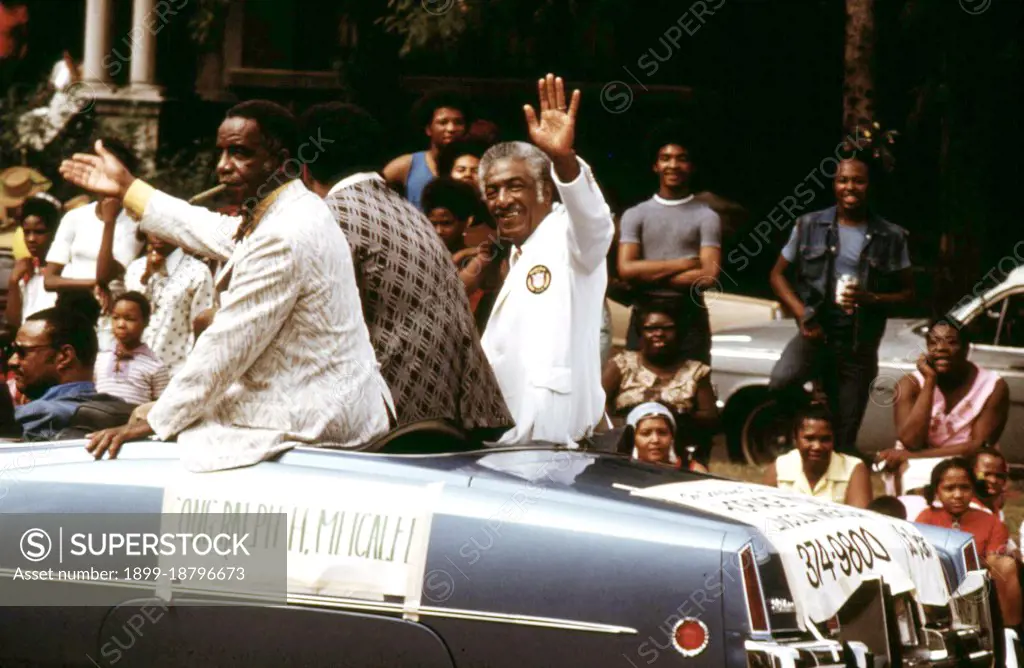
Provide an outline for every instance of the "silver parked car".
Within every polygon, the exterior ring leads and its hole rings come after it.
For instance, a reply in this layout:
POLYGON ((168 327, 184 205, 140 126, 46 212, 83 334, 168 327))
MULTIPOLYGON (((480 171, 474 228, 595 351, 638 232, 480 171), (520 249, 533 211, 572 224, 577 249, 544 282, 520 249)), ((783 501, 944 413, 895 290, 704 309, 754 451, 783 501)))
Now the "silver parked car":
MULTIPOLYGON (((756 464, 766 464, 790 446, 789 420, 769 397, 767 388, 770 371, 787 343, 798 332, 794 321, 786 320, 753 327, 733 328, 712 335, 712 378, 723 414, 730 456, 756 464)), ((1001 448, 1013 467, 1024 467, 1024 267, 1016 267, 998 286, 965 297, 949 314, 967 325, 973 341, 969 358, 975 363, 998 373, 1008 382, 1011 404, 1008 422, 1000 440, 1001 448)), ((914 369, 917 358, 925 349, 926 320, 890 319, 879 350, 879 373, 872 387, 870 399, 858 438, 858 448, 866 454, 892 447, 896 438, 892 413, 897 380, 914 369)))

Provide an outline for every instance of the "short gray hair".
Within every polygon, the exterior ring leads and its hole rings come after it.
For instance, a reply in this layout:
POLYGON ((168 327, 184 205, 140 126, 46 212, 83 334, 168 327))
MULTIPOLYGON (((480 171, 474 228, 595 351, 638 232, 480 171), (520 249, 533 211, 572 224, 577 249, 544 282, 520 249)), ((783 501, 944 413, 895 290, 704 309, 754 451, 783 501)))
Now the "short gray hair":
POLYGON ((542 201, 544 197, 544 185, 551 183, 550 171, 552 163, 545 153, 535 146, 526 142, 517 141, 499 143, 489 148, 480 159, 478 170, 478 180, 482 196, 486 197, 486 178, 491 168, 496 161, 507 159, 515 159, 523 161, 536 184, 538 201, 542 201))

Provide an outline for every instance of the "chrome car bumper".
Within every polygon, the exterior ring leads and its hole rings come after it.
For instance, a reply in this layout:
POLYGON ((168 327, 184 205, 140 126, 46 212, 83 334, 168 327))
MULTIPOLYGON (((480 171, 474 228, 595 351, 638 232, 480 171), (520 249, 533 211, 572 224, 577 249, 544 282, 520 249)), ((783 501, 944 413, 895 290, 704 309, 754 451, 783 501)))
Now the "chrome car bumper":
MULTIPOLYGON (((825 629, 812 629, 813 638, 787 640, 771 638, 745 641, 747 668, 806 668, 813 666, 852 668, 874 668, 877 658, 887 665, 891 662, 900 668, 949 668, 967 666, 992 666, 995 656, 995 632, 989 612, 989 602, 984 593, 989 585, 987 575, 980 571, 971 572, 952 597, 949 608, 933 610, 929 623, 923 624, 911 605, 897 605, 905 596, 893 598, 886 588, 879 588, 881 598, 874 601, 885 604, 877 611, 874 606, 863 607, 860 614, 868 623, 853 619, 836 626, 832 636, 822 635, 825 629), (884 620, 887 614, 895 615, 895 628, 890 627, 884 620)), ((1013 656, 1013 648, 1008 646, 1009 654, 1013 656)))
POLYGON ((844 643, 832 640, 823 640, 788 642, 762 641, 747 640, 745 644, 748 668, 802 668, 806 666, 813 666, 823 668, 873 668, 873 660, 866 647, 857 643, 844 643))
MULTIPOLYGON (((862 643, 827 640, 796 642, 754 641, 748 640, 745 645, 747 660, 747 668, 806 668, 812 666, 819 668, 874 668, 875 656, 862 643)), ((994 658, 991 650, 980 647, 973 635, 977 632, 948 631, 935 634, 930 640, 931 649, 925 651, 907 652, 902 659, 902 668, 950 668, 966 666, 991 666, 994 658)))

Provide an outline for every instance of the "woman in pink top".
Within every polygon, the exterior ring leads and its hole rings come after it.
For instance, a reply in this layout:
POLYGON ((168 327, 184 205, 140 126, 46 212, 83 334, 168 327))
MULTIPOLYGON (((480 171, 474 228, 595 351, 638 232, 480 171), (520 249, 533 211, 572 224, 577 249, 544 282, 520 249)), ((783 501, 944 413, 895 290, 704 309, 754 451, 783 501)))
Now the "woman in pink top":
POLYGON ((879 453, 878 458, 884 461, 890 470, 894 470, 909 459, 973 455, 983 444, 996 444, 1006 424, 1010 404, 1007 383, 995 373, 979 367, 968 360, 969 344, 966 331, 952 320, 942 319, 931 324, 926 335, 927 352, 917 359, 917 371, 901 379, 897 386, 897 399, 894 409, 897 437, 905 449, 894 448, 879 453))

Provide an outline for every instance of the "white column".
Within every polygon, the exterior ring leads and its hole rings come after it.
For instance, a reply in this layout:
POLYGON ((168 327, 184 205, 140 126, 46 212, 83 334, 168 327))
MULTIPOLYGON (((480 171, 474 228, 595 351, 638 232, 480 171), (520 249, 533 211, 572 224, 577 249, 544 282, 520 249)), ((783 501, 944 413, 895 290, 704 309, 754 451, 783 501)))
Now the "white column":
POLYGON ((160 20, 153 14, 154 0, 133 0, 132 27, 131 31, 132 41, 130 79, 132 87, 154 87, 155 77, 156 36, 151 28, 154 19, 160 20))
POLYGON ((110 33, 112 0, 86 0, 86 17, 84 59, 82 75, 85 81, 93 82, 108 83, 110 79, 109 73, 105 67, 103 61, 110 51, 110 33))

